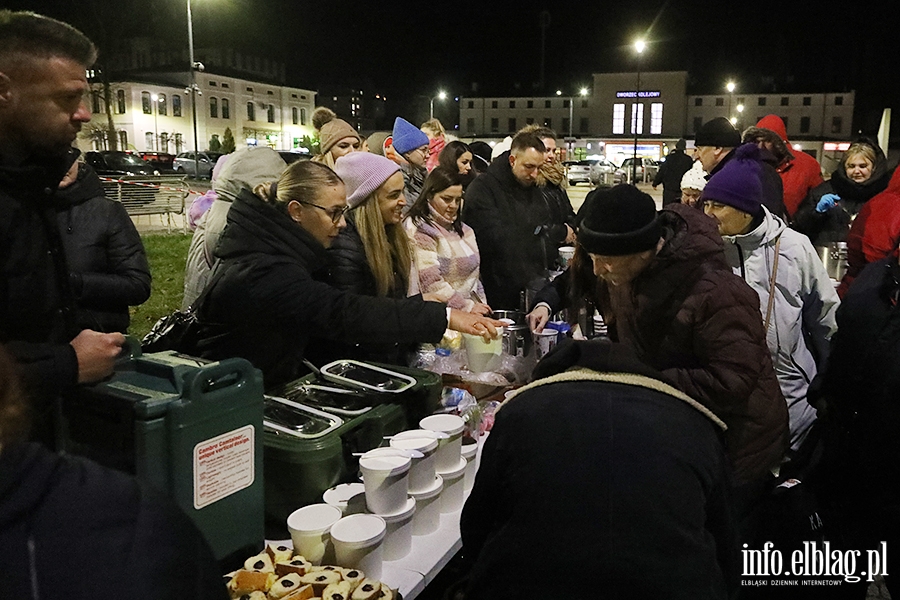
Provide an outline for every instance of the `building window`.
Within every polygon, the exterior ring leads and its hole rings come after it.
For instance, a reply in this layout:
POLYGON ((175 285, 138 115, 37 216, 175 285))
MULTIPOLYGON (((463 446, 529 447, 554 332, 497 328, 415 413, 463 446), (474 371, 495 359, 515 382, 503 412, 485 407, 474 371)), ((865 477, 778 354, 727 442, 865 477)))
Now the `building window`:
POLYGON ((124 90, 120 89, 116 91, 117 101, 117 110, 118 114, 124 114, 126 111, 125 94, 124 90))
POLYGON ((589 118, 585 117, 581 117, 580 119, 579 130, 580 133, 587 133, 589 130, 589 118))
MULTIPOLYGON (((175 133, 175 154, 181 154, 184 150, 184 137, 179 133, 175 133)), ((225 87, 224 85, 221 87, 225 87)))
POLYGON ((800 124, 800 133, 809 133, 810 127, 810 117, 806 116, 801 117, 800 124))
POLYGON ((267 108, 267 120, 270 124, 275 122, 275 108, 273 104, 269 104, 267 108))
POLYGON ((516 123, 516 118, 509 118, 508 121, 508 131, 510 132, 514 132, 517 130, 516 123))
POLYGON ((571 122, 569 118, 565 116, 562 120, 562 124, 561 129, 562 129, 562 133, 567 134, 571 132, 571 122))
POLYGON ((781 97, 780 101, 780 105, 783 106, 789 106, 789 97, 781 97))
POLYGON ((221 101, 221 117, 224 119, 230 119, 230 103, 228 99, 224 98, 221 101))
POLYGON ((650 133, 653 135, 658 135, 662 133, 662 127, 663 105, 662 103, 651 103, 651 112, 650 133))
POLYGON ((717 97, 715 100, 715 106, 724 106, 724 98, 720 97, 717 97))
POLYGON ((253 88, 248 86, 247 88, 246 86, 246 91, 251 93, 253 92, 253 88))
POLYGON ((788 122, 789 124, 789 120, 787 116, 782 116, 780 117, 784 123, 785 127, 786 132, 787 131, 789 127, 788 122))
POLYGON ((210 97, 209 102, 209 112, 211 118, 218 118, 218 99, 215 97, 210 97))
POLYGON ((215 87, 217 86, 217 82, 209 80, 208 85, 211 87, 215 87))
POLYGON ((527 103, 527 108, 534 108, 534 101, 532 100, 528 100, 527 103))
POLYGON ((529 125, 533 125, 534 123, 534 118, 530 117, 526 118, 526 124, 529 125))
POLYGON ((588 100, 584 99, 581 102, 581 108, 588 108, 588 100))
POLYGON ((839 105, 843 105, 843 96, 835 96, 834 101, 834 105, 839 106, 839 105))
POLYGON ((467 108, 470 109, 474 109, 474 101, 470 100, 467 103, 467 108))
POLYGON ((126 130, 118 130, 119 144, 119 148, 124 149, 128 147, 128 138, 126 130))
POLYGON ((545 108, 551 108, 552 106, 552 101, 550 100, 545 100, 545 108))
POLYGON ((145 91, 141 93, 142 107, 143 114, 153 114, 152 102, 150 93, 145 91))
POLYGON ((831 133, 841 133, 842 127, 842 116, 834 116, 832 119, 831 129, 831 133))
POLYGON ((494 100, 493 102, 492 100, 492 104, 491 108, 495 108, 494 109, 498 108, 498 101, 494 100))
POLYGON ((516 108, 516 101, 514 100, 510 100, 509 103, 509 108, 513 109, 516 108))
POLYGON ((251 121, 255 121, 255 104, 251 101, 246 103, 247 120, 251 121))
POLYGON ((631 120, 631 134, 643 134, 643 103, 632 103, 631 120))
POLYGON ((491 118, 491 132, 495 133, 499 131, 499 118, 491 118))
POLYGON ((145 132, 145 142, 146 150, 155 150, 154 143, 154 132, 145 132))
POLYGON ((613 109, 613 118, 612 133, 620 135, 624 133, 625 104, 614 104, 613 109))
POLYGON ((182 117, 182 101, 180 95, 176 94, 177 95, 173 95, 172 101, 173 117, 182 117))
POLYGON ((221 87, 227 89, 229 88, 229 84, 225 82, 223 82, 222 84, 221 82, 221 87))
POLYGON ((299 122, 299 112, 297 107, 292 107, 291 111, 292 115, 292 123, 296 126, 299 122))
POLYGON ((570 100, 568 99, 564 99, 563 102, 563 108, 569 108, 570 106, 570 100))
POLYGON ((552 118, 548 117, 545 117, 543 121, 543 126, 552 129, 553 125, 552 124, 552 118))
POLYGON ((811 97, 808 96, 804 96, 802 102, 803 106, 810 106, 811 104, 811 97))
POLYGON ((703 98, 701 97, 697 97, 696 99, 695 97, 694 105, 698 107, 703 106, 703 98))
POLYGON ((767 102, 767 98, 765 97, 758 97, 758 106, 766 106, 767 102))
POLYGON ((159 150, 163 152, 167 152, 168 150, 169 137, 167 132, 161 132, 159 135, 159 150))
POLYGON ((300 124, 304 126, 307 125, 307 110, 305 107, 301 107, 300 112, 300 124))
POLYGON ((92 113, 97 114, 101 113, 100 100, 100 92, 91 92, 92 106, 92 113))
POLYGON ((167 99, 165 94, 158 94, 157 106, 158 114, 165 116, 167 115, 167 99))
POLYGON ((269 95, 274 95, 274 92, 272 90, 268 90, 267 93, 269 95))
POLYGON ((694 117, 693 122, 693 131, 695 134, 699 131, 702 126, 703 122, 703 118, 701 117, 694 117))
POLYGON ((467 118, 467 124, 466 122, 467 132, 470 133, 475 133, 475 118, 467 118))

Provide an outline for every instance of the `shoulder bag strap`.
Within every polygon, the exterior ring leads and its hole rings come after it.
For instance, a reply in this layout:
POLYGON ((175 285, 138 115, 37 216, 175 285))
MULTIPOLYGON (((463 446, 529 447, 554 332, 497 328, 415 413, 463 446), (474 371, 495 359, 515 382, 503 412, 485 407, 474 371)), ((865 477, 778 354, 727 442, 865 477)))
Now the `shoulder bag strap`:
POLYGON ((779 235, 775 245, 775 253, 773 269, 769 284, 769 295, 768 302, 764 324, 764 331, 768 331, 776 290, 776 282, 777 270, 780 253, 780 246, 781 236, 779 235))

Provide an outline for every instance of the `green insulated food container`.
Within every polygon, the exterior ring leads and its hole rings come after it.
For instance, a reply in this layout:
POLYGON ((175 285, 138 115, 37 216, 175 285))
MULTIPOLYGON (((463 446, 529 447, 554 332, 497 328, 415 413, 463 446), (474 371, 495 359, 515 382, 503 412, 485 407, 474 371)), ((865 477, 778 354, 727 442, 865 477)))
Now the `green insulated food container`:
POLYGON ((227 562, 237 556, 257 552, 264 542, 263 453, 263 387, 261 373, 245 360, 237 358, 211 362, 171 352, 142 355, 135 349, 129 359, 120 361, 112 378, 94 385, 79 387, 75 393, 63 400, 60 445, 67 453, 83 455, 100 463, 135 475, 139 479, 171 497, 194 521, 212 547, 217 559, 227 562))

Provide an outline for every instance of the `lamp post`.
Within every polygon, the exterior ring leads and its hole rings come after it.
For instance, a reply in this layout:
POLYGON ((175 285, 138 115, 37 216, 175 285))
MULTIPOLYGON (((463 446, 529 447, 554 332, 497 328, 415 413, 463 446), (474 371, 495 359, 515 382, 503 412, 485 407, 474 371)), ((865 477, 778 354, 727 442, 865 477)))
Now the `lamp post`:
POLYGON ((195 166, 194 177, 199 179, 199 156, 198 139, 197 116, 197 107, 196 109, 198 91, 196 82, 195 71, 198 63, 195 62, 193 38, 192 13, 191 8, 191 0, 186 0, 187 8, 188 37, 189 49, 190 73, 190 86, 192 113, 192 120, 194 144, 194 160, 195 166))
POLYGON ((632 183, 636 185, 637 148, 638 144, 638 109, 643 107, 640 103, 641 73, 641 60, 642 54, 645 48, 645 43, 641 38, 635 42, 634 47, 637 54, 637 75, 636 100, 632 110, 632 120, 634 136, 632 172, 632 183))
POLYGON ((727 81, 726 88, 729 93, 729 101, 728 110, 729 120, 734 124, 735 120, 732 109, 733 103, 733 93, 735 89, 736 85, 733 81, 727 81))
MULTIPOLYGON (((434 119, 434 97, 429 97, 430 103, 430 119, 434 119)), ((442 101, 446 99, 447 95, 445 91, 440 91, 437 96, 438 99, 442 101)))
POLYGON ((743 104, 737 104, 736 108, 738 115, 733 117, 731 121, 736 128, 739 120, 739 116, 743 114, 744 108, 745 108, 743 104))
POLYGON ((154 149, 159 153, 159 146, 158 123, 158 104, 159 96, 155 93, 151 95, 151 99, 153 103, 154 125, 154 149))
MULTIPOLYGON (((574 115, 573 111, 574 103, 574 98, 571 94, 568 98, 569 102, 569 117, 568 138, 573 138, 573 125, 574 115)), ((588 95, 588 90, 584 86, 579 91, 579 96, 584 97, 588 95)), ((557 90, 555 95, 561 96, 563 91, 557 90)), ((568 152, 570 142, 567 139, 567 150, 568 152)))

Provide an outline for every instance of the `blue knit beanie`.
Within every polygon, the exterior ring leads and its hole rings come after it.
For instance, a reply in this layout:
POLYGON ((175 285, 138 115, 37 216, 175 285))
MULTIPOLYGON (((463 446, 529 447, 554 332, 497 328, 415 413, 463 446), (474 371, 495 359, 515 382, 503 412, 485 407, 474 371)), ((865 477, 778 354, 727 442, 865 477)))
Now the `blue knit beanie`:
POLYGON ((763 165, 759 148, 753 143, 747 143, 735 149, 733 159, 727 161, 721 170, 712 176, 707 183, 701 195, 701 201, 712 201, 727 205, 753 216, 758 215, 761 209, 762 201, 762 185, 761 178, 763 165))
POLYGON ((392 135, 393 139, 393 147, 399 154, 403 155, 422 146, 426 146, 430 143, 428 136, 418 128, 401 117, 397 117, 394 123, 392 135))

